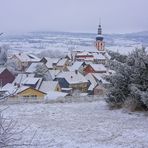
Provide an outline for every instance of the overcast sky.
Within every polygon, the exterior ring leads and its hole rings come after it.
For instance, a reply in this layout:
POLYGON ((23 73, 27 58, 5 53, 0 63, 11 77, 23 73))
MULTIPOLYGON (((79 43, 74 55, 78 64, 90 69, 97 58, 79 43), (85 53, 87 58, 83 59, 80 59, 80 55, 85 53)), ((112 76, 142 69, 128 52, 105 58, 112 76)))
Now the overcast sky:
POLYGON ((115 33, 134 32, 148 30, 148 0, 0 0, 0 31, 5 32, 15 32, 38 31, 58 31, 81 32, 92 32, 96 33, 97 28, 99 21, 100 16, 104 33, 115 33))

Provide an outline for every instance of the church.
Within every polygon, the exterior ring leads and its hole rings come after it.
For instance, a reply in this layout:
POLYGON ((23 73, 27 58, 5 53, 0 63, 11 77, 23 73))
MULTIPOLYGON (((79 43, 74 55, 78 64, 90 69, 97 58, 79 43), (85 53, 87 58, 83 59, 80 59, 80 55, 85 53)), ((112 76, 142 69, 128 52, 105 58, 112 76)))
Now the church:
POLYGON ((107 59, 110 59, 110 57, 107 52, 105 46, 104 36, 103 36, 102 32, 102 28, 101 24, 99 24, 97 33, 96 37, 94 46, 90 47, 91 46, 87 47, 77 47, 80 48, 73 51, 74 58, 72 58, 76 61, 93 62, 91 63, 97 64, 101 64, 105 65, 107 61, 107 59))
POLYGON ((105 47, 104 37, 103 37, 102 33, 102 29, 101 24, 99 24, 98 31, 98 33, 96 37, 96 48, 98 51, 99 52, 105 53, 106 52, 105 47))

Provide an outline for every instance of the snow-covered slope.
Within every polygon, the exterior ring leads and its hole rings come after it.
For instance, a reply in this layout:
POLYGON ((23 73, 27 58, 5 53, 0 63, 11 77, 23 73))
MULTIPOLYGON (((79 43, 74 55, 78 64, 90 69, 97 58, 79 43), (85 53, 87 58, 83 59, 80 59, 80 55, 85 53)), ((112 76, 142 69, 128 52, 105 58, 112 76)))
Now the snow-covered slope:
POLYGON ((4 111, 4 117, 10 118, 18 121, 17 124, 18 129, 28 128, 24 132, 22 140, 24 143, 30 142, 35 132, 35 135, 31 143, 33 148, 45 148, 49 147, 56 148, 144 148, 148 147, 148 141, 147 143, 148 135, 148 128, 147 124, 148 122, 148 118, 144 114, 140 113, 129 113, 122 110, 109 110, 106 104, 103 100, 99 100, 101 101, 88 103, 89 102, 81 103, 57 104, 32 104, 10 105, 8 109, 4 111))
MULTIPOLYGON (((6 44, 10 45, 11 51, 22 51, 26 52, 31 51, 34 53, 38 53, 44 50, 57 50, 65 52, 69 50, 75 49, 83 47, 91 47, 95 45, 95 40, 96 34, 86 33, 77 33, 57 32, 30 32, 32 33, 16 34, 4 34, 0 39, 0 45, 5 44, 6 44)), ((140 45, 148 46, 148 32, 138 32, 140 33, 122 34, 105 34, 104 37, 105 42, 107 47, 111 47, 111 50, 120 51, 123 53, 125 51, 126 53, 136 47, 140 45)))

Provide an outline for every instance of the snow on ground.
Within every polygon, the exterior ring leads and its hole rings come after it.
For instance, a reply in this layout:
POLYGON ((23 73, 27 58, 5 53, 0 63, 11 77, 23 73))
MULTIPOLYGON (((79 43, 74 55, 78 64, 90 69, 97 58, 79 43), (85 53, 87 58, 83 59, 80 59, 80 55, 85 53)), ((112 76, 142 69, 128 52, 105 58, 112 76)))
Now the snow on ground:
MULTIPOLYGON (((109 110, 106 104, 103 100, 101 100, 97 102, 74 103, 40 104, 26 104, 10 105, 8 109, 4 111, 4 117, 8 117, 12 119, 17 120, 17 127, 22 129, 27 127, 23 135, 23 142, 27 144, 27 140, 30 141, 31 137, 36 133, 31 143, 33 148, 45 148, 49 147, 56 148, 118 148, 148 148, 148 118, 142 113, 130 113, 123 110, 109 110)), ((1 107, 5 106, 0 106, 1 107)))

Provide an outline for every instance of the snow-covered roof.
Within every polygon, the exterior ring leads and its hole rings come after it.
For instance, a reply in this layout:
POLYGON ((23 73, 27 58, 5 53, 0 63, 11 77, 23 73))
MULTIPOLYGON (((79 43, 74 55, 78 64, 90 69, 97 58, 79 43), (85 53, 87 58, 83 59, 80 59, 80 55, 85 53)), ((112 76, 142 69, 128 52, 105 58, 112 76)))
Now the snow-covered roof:
POLYGON ((30 88, 31 89, 38 91, 42 93, 47 94, 43 92, 35 88, 34 88, 27 86, 19 86, 21 87, 17 90, 17 94, 18 94, 30 88))
POLYGON ((41 60, 39 58, 32 54, 20 53, 15 53, 17 54, 13 54, 22 62, 38 62, 41 60))
POLYGON ((66 55, 70 60, 72 57, 72 53, 71 52, 67 52, 66 55))
POLYGON ((39 89, 43 80, 43 78, 39 78, 38 83, 37 81, 36 89, 39 89))
POLYGON ((86 51, 82 52, 79 53, 79 52, 75 55, 78 56, 94 56, 92 54, 86 51))
POLYGON ((50 91, 55 91, 56 87, 57 87, 58 83, 57 81, 43 81, 39 89, 41 91, 47 93, 50 91))
POLYGON ((88 93, 80 93, 80 95, 81 97, 88 96, 88 93))
POLYGON ((88 74, 84 77, 89 81, 90 81, 91 85, 89 86, 88 90, 93 90, 94 88, 95 86, 96 88, 97 83, 95 79, 92 74, 88 73, 90 74, 88 74))
POLYGON ((36 70, 37 66, 42 66, 44 64, 41 62, 37 63, 32 63, 28 68, 26 71, 28 73, 34 73, 36 70))
POLYGON ((64 90, 69 91, 73 89, 71 88, 61 88, 62 92, 64 90))
POLYGON ((74 62, 75 63, 71 66, 69 66, 71 72, 72 71, 79 70, 79 69, 82 65, 84 62, 81 62, 78 61, 74 62))
POLYGON ((102 78, 100 74, 96 73, 92 73, 93 76, 98 80, 102 82, 102 84, 111 84, 109 82, 102 78))
POLYGON ((6 68, 7 67, 0 67, 0 73, 2 73, 6 68))
POLYGON ((13 84, 16 84, 14 83, 18 84, 22 83, 27 77, 27 75, 25 74, 19 74, 15 77, 15 81, 14 79, 13 84))
POLYGON ((102 37, 103 39, 103 35, 97 34, 96 37, 102 37))
POLYGON ((47 92, 49 93, 44 97, 46 101, 51 100, 55 100, 61 97, 64 97, 68 95, 67 93, 59 92, 53 91, 49 91, 51 92, 47 92))
POLYGON ((17 91, 17 94, 20 93, 25 90, 31 87, 27 86, 20 86, 17 91))
POLYGON ((46 58, 47 61, 46 66, 49 68, 53 68, 53 64, 57 64, 58 63, 60 59, 56 58, 46 58))
POLYGON ((31 60, 32 61, 38 61, 39 63, 40 60, 41 59, 36 56, 32 54, 28 53, 27 55, 31 60))
POLYGON ((49 70, 50 75, 51 73, 52 80, 56 78, 55 77, 60 73, 60 70, 49 70))
POLYGON ((75 84, 84 83, 88 82, 86 78, 81 74, 77 71, 78 72, 69 71, 67 72, 62 72, 57 75, 57 78, 65 78, 68 83, 71 84, 75 84))
POLYGON ((17 87, 15 86, 11 83, 7 83, 6 85, 2 87, 2 91, 4 91, 8 92, 8 95, 12 95, 13 94, 17 91, 17 87))
POLYGON ((61 59, 60 60, 57 64, 56 66, 64 66, 67 61, 67 59, 65 58, 61 59))
POLYGON ((90 65, 96 72, 103 71, 107 71, 106 67, 102 64, 90 64, 90 65))
POLYGON ((105 56, 100 53, 93 53, 93 55, 94 59, 101 60, 106 60, 105 56))
MULTIPOLYGON (((87 61, 94 61, 94 57, 89 57, 85 58, 81 58, 82 60, 87 61)), ((79 57, 79 59, 80 59, 80 58, 79 57)))
POLYGON ((111 58, 111 57, 108 53, 107 51, 105 54, 105 57, 110 60, 111 58))
POLYGON ((33 85, 37 84, 37 83, 40 79, 41 78, 28 77, 25 79, 24 80, 22 83, 22 84, 27 85, 33 85))
POLYGON ((78 46, 77 49, 73 50, 76 51, 82 51, 80 52, 85 51, 90 52, 92 52, 90 53, 97 52, 97 50, 95 46, 78 46))

